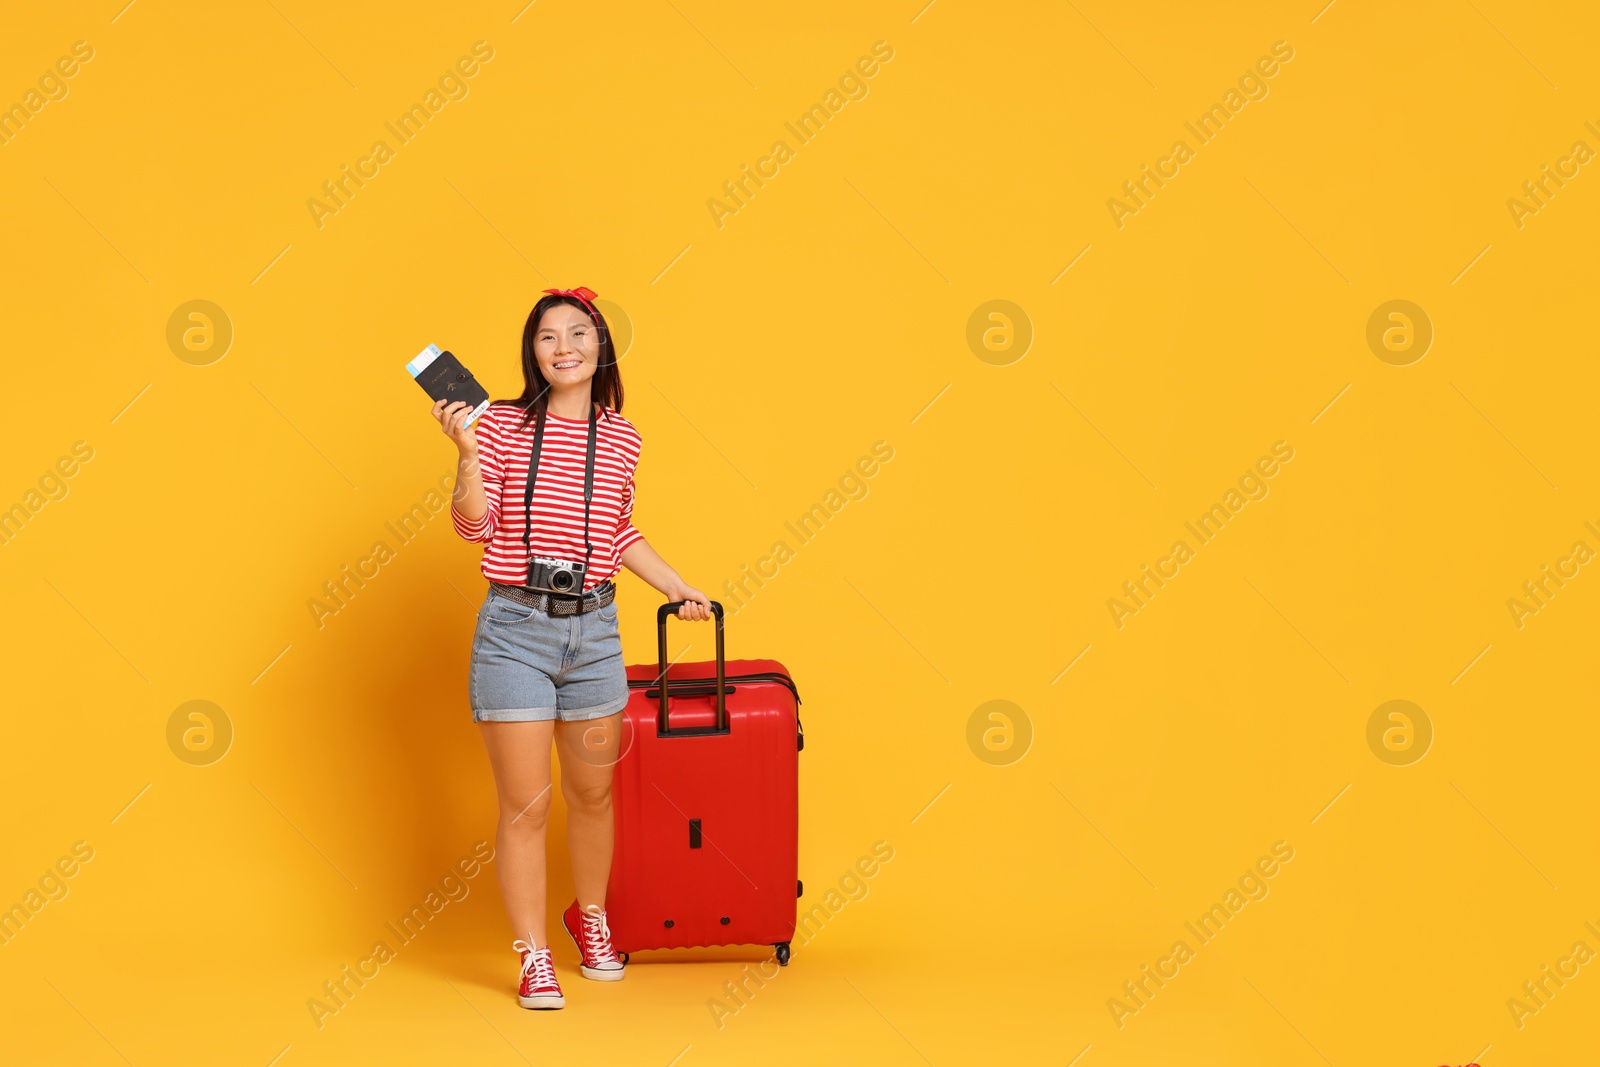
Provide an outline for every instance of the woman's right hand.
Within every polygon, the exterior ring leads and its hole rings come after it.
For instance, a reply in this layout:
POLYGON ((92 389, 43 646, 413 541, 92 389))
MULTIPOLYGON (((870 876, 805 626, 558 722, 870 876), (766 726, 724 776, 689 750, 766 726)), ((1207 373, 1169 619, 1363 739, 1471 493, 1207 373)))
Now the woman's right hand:
POLYGON ((442 431, 454 442, 462 456, 476 455, 478 446, 475 426, 463 425, 472 408, 466 402, 438 400, 431 409, 432 416, 440 422, 442 431))

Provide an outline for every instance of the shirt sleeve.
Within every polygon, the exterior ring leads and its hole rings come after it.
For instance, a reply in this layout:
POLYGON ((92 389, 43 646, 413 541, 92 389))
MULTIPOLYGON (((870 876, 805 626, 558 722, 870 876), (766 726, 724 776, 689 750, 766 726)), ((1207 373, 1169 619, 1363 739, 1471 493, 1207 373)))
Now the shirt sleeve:
POLYGON ((634 483, 632 474, 630 473, 625 490, 614 541, 615 549, 619 558, 630 546, 643 539, 643 535, 633 526, 631 519, 634 503, 634 483))
POLYGON ((487 505, 485 513, 475 522, 466 520, 457 510, 453 498, 451 509, 452 524, 458 535, 471 542, 490 542, 499 523, 503 482, 502 450, 499 431, 496 424, 486 413, 478 421, 478 458, 487 505))

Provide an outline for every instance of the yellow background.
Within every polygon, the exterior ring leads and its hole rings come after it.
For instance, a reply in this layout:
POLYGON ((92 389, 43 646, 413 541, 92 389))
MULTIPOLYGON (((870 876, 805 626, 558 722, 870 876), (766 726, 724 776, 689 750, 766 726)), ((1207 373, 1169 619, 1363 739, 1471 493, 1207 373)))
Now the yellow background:
MULTIPOLYGON (((0 553, 5 701, 0 904, 16 902, 80 839, 95 855, 0 953, 0 1058, 9 1063, 543 1063, 570 1056, 630 1063, 1466 1064, 1572 1063, 1594 1046, 1600 979, 1592 963, 1519 1028, 1505 1002, 1600 926, 1593 790, 1596 613, 1600 582, 1589 565, 1519 629, 1505 603, 1600 522, 1594 439, 1593 249, 1600 181, 1587 167, 1519 229, 1505 203, 1600 120, 1592 11, 1503 3, 1106 4, 826 3, 790 10, 709 0, 361 5, 106 2, 16 7, 0 35, 0 103, 19 99, 79 39, 96 54, 0 154, 8 363, 0 506, 19 502, 76 440, 95 455, 0 553), (320 630, 306 604, 451 469, 453 457, 402 365, 430 341, 457 351, 499 397, 517 392, 520 327, 540 288, 584 284, 627 311, 637 336, 623 363, 628 414, 645 436, 636 523, 689 581, 717 594, 882 439, 895 456, 728 626, 730 654, 781 658, 804 695, 800 867, 812 905, 881 840, 895 858, 721 1029, 708 1006, 759 948, 637 965, 617 988, 584 983, 557 942, 568 1011, 524 1013, 492 866, 319 1031, 305 1005, 494 829, 493 784, 465 700, 478 556, 439 515, 320 630), (1105 605, 1280 439, 1295 458, 1120 631, 1105 605), (1436 337, 1419 363, 1389 366, 1366 346, 1367 317, 1393 298, 1424 308, 1436 337), (1420 762, 1391 767, 1367 747, 1368 717, 1392 698, 1420 705, 1436 735, 1420 762), (222 707, 236 733, 223 760, 191 767, 167 747, 173 709, 196 698, 222 707), (195 298, 224 308, 236 337, 219 362, 190 366, 166 345, 168 317, 195 298), (1023 359, 995 367, 967 347, 968 317, 996 298, 1022 307, 1036 335, 1023 359), (988 700, 1015 702, 1034 733, 1021 760, 996 767, 968 748, 968 719, 988 700), (1203 148, 1184 130, 1281 39, 1295 57, 1203 148), (384 130, 481 39, 495 54, 409 145, 384 130), (881 39, 895 54, 809 145, 784 130, 881 39), (1279 840, 1295 854, 1209 946, 1185 931, 1279 840), (1196 157, 1119 230, 1105 202, 1183 137, 1196 157), (382 137, 396 156, 319 230, 305 204, 382 137), (795 157, 720 229, 706 202, 782 138, 795 157), (1183 938, 1196 957, 1120 1029, 1106 1003, 1183 938)), ((628 577, 621 589, 629 661, 651 656, 654 593, 628 577)), ((570 893, 560 831, 552 836, 552 906, 570 893)), ((709 631, 681 625, 672 644, 709 655, 709 631)))

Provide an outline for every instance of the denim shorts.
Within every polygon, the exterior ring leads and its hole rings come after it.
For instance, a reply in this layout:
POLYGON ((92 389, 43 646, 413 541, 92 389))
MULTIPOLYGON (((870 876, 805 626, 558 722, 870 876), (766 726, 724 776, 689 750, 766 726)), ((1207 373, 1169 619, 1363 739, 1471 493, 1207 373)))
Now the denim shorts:
POLYGON ((628 703, 628 688, 620 641, 617 601, 581 615, 556 617, 502 595, 491 585, 478 615, 471 656, 469 698, 474 722, 573 721, 592 719, 618 713, 628 703))

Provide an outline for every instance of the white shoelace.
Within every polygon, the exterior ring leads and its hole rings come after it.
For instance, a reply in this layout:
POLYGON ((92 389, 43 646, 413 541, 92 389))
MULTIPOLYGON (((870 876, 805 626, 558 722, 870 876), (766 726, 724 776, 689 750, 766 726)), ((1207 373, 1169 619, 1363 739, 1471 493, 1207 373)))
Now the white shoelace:
POLYGON ((523 978, 532 974, 532 988, 553 987, 557 985, 553 968, 552 955, 548 947, 536 949, 526 942, 519 939, 513 943, 513 948, 524 956, 520 974, 523 978))
POLYGON ((604 912, 595 915, 582 911, 582 923, 587 953, 601 963, 621 961, 611 944, 608 924, 604 912))

